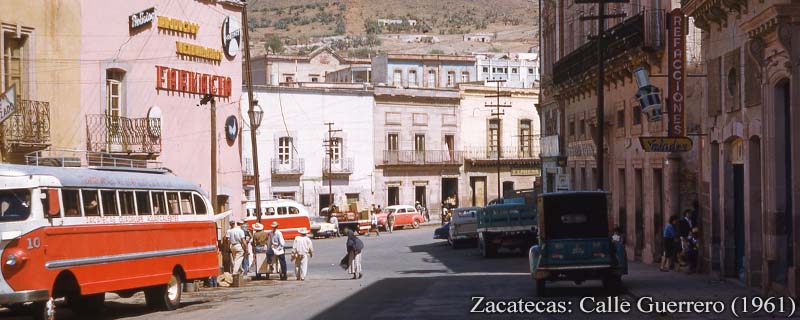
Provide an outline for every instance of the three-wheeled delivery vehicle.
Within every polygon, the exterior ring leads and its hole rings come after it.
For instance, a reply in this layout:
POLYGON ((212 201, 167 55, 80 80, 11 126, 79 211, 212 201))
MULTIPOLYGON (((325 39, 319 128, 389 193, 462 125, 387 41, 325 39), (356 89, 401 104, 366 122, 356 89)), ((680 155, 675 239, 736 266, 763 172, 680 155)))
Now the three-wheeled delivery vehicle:
POLYGON ((529 255, 530 272, 536 283, 537 294, 541 296, 546 294, 546 281, 574 281, 577 285, 586 280, 602 280, 604 288, 613 292, 621 289, 621 276, 627 274, 627 263, 624 246, 611 240, 611 225, 608 213, 610 209, 609 193, 601 191, 575 191, 540 194, 537 201, 538 207, 538 244, 530 248, 529 255))

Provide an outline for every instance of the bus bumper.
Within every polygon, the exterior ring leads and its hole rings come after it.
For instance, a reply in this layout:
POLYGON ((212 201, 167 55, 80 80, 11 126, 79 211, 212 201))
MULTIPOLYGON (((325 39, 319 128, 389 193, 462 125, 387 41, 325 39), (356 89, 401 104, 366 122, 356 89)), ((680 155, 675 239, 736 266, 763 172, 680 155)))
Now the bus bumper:
POLYGON ((0 294, 0 305, 7 305, 21 303, 41 301, 46 301, 50 299, 50 295, 48 290, 28 290, 26 291, 21 291, 10 293, 4 293, 0 294))

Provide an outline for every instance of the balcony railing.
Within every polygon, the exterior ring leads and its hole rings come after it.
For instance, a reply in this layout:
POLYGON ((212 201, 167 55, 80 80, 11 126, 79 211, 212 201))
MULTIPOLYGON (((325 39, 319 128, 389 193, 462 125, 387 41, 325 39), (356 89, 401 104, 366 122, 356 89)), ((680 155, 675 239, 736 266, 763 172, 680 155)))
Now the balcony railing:
POLYGON ((329 161, 329 158, 323 158, 323 174, 326 175, 330 173, 337 175, 348 175, 353 173, 354 166, 354 162, 352 158, 342 158, 335 160, 329 161))
POLYGON ((50 144, 50 107, 49 102, 26 100, 20 100, 16 107, 15 113, 8 118, 3 124, 3 134, 6 146, 11 152, 28 152, 47 148, 50 144))
POLYGON ((120 117, 100 114, 86 115, 87 127, 87 150, 95 152, 120 153, 133 154, 156 154, 161 152, 161 126, 160 119, 156 118, 132 118, 120 117))
MULTIPOLYGON (((633 16, 614 26, 606 31, 604 56, 605 60, 611 60, 632 49, 640 48, 647 51, 663 51, 665 41, 664 24, 665 18, 663 10, 648 10, 633 16)), ((597 40, 592 40, 573 51, 555 63, 553 73, 553 80, 556 85, 564 83, 568 80, 578 78, 582 75, 596 66, 598 61, 597 56, 597 40)))
POLYGON ((287 159, 272 158, 272 175, 279 176, 298 176, 304 174, 304 159, 297 158, 287 159))
POLYGON ((462 153, 463 152, 451 150, 427 150, 423 151, 405 150, 401 151, 391 150, 387 150, 383 152, 383 158, 381 162, 378 162, 386 166, 423 165, 461 165, 463 160, 462 153))
MULTIPOLYGON (((540 149, 536 146, 533 145, 529 146, 501 146, 499 152, 500 159, 535 159, 539 158, 540 149)), ((466 147, 464 153, 464 158, 471 160, 496 160, 498 157, 498 150, 495 148, 491 148, 483 146, 477 147, 466 147)))

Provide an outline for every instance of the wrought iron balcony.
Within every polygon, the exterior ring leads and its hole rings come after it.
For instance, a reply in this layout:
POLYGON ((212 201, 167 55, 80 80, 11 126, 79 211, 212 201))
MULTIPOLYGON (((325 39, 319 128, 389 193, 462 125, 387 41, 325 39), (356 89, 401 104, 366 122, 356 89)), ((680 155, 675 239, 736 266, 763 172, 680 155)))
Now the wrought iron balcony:
POLYGON ((502 164, 509 165, 513 165, 517 164, 522 165, 534 164, 539 162, 539 155, 540 151, 538 147, 532 145, 530 146, 500 146, 499 150, 495 148, 483 146, 475 147, 466 147, 464 153, 464 158, 473 165, 493 165, 497 163, 498 159, 502 164))
POLYGON ((329 162, 329 158, 323 158, 323 176, 327 176, 327 175, 332 173, 334 176, 339 175, 349 175, 353 173, 354 167, 354 163, 353 158, 342 158, 330 161, 329 162))
POLYGON ((150 157, 161 152, 161 126, 160 119, 156 118, 130 118, 113 116, 101 114, 86 115, 87 127, 87 150, 95 152, 103 152, 115 154, 146 154, 150 157))
POLYGON ((4 143, 9 152, 14 152, 25 153, 44 149, 50 146, 50 107, 49 102, 26 100, 21 100, 17 103, 15 113, 8 118, 3 124, 3 131, 4 143))
POLYGON ((254 171, 253 162, 251 158, 244 158, 242 165, 242 172, 243 186, 254 185, 254 177, 255 179, 254 171))
POLYGON ((383 153, 383 159, 378 163, 384 166, 414 166, 437 165, 444 165, 448 166, 453 165, 460 166, 463 160, 462 153, 463 152, 451 150, 427 150, 423 151, 405 150, 401 151, 393 150, 385 150, 383 153))
POLYGON ((272 158, 272 169, 271 171, 273 176, 300 176, 304 174, 304 159, 296 158, 286 159, 272 158))
MULTIPOLYGON (((611 60, 633 49, 641 49, 645 51, 656 52, 663 50, 665 42, 665 16, 663 10, 646 10, 625 20, 605 31, 604 48, 604 60, 611 60)), ((597 48, 598 40, 591 40, 565 56, 554 64, 553 75, 553 81, 557 86, 569 80, 579 79, 587 72, 597 66, 597 48)))

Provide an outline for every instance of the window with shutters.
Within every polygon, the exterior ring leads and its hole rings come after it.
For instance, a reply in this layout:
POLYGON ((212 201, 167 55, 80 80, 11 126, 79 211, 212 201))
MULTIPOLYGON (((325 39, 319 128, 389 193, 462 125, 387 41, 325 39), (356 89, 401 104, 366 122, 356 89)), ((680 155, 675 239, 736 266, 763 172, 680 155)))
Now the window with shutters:
POLYGON ((29 89, 25 86, 26 82, 25 75, 27 59, 24 59, 27 40, 27 36, 23 35, 18 39, 15 32, 3 32, 3 38, 2 56, 3 58, 3 78, 5 85, 2 91, 8 90, 10 87, 15 86, 17 100, 25 96, 24 93, 29 89))
POLYGON ((280 164, 289 164, 291 160, 292 138, 290 137, 280 137, 278 147, 278 157, 280 164))
POLYGON ((497 119, 491 119, 489 122, 488 139, 489 153, 496 155, 497 152, 500 152, 500 148, 501 120, 497 119))

